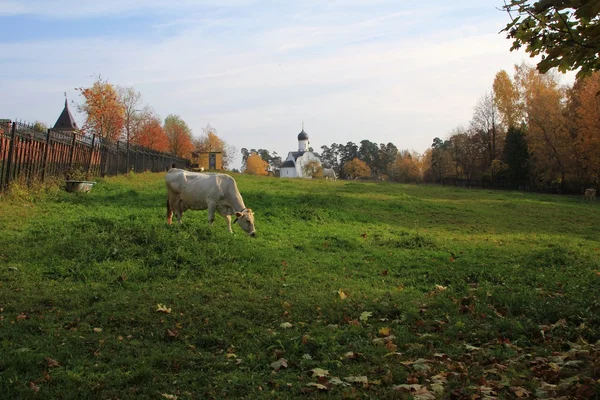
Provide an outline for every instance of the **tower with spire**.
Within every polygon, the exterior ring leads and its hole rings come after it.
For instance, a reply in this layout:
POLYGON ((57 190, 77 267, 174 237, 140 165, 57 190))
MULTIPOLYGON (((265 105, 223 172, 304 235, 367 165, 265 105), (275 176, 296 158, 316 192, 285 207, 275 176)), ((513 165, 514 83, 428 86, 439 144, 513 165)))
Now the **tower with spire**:
POLYGON ((287 157, 280 170, 280 178, 311 178, 304 175, 304 166, 310 162, 315 160, 320 166, 320 160, 318 156, 310 150, 309 143, 309 137, 304 128, 304 123, 302 123, 302 131, 297 135, 298 143, 298 151, 293 151, 289 152, 287 157))
POLYGON ((58 118, 52 129, 56 131, 67 133, 68 132, 75 132, 79 129, 72 115, 68 106, 68 100, 65 93, 65 103, 64 108, 62 112, 58 118))

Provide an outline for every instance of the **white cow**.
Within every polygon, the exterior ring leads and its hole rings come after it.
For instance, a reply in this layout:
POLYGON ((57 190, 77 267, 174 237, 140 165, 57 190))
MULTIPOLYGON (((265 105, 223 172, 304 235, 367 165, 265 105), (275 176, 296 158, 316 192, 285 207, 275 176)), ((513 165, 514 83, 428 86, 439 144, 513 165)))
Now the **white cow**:
POLYGON ((174 212, 180 224, 183 212, 189 209, 196 210, 203 210, 208 209, 208 221, 211 226, 214 221, 215 210, 227 220, 228 228, 232 233, 231 220, 231 214, 236 216, 235 220, 243 230, 251 236, 255 236, 254 216, 252 210, 245 207, 243 199, 238 190, 235 180, 227 174, 215 173, 204 173, 190 172, 172 167, 167 173, 165 178, 168 192, 167 207, 167 223, 171 225, 174 212))
POLYGON ((334 170, 331 168, 324 168, 323 171, 323 175, 326 180, 333 179, 333 181, 337 181, 337 177, 334 170))

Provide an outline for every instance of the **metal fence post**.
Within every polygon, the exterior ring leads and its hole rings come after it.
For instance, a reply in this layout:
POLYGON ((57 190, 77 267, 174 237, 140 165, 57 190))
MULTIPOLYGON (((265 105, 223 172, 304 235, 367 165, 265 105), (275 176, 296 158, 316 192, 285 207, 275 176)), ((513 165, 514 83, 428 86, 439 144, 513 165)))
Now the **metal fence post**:
POLYGON ((15 146, 16 134, 16 121, 14 121, 12 125, 11 138, 9 148, 7 165, 6 174, 6 181, 4 185, 7 188, 11 179, 11 167, 13 156, 15 146))
POLYGON ((73 169, 72 168, 73 161, 74 155, 75 146, 76 140, 76 133, 73 133, 73 139, 71 145, 69 160, 69 170, 73 169))
POLYGON ((49 151, 50 142, 51 130, 49 129, 47 130, 46 145, 44 151, 41 177, 42 183, 45 179, 45 176, 46 172, 48 155, 49 151))
POLYGON ((120 168, 119 161, 120 161, 119 140, 117 140, 116 147, 116 171, 115 175, 118 175, 119 171, 119 166, 120 168))
POLYGON ((86 175, 89 173, 91 165, 94 149, 96 135, 94 133, 93 135, 90 150, 90 154, 88 160, 86 171, 86 175))

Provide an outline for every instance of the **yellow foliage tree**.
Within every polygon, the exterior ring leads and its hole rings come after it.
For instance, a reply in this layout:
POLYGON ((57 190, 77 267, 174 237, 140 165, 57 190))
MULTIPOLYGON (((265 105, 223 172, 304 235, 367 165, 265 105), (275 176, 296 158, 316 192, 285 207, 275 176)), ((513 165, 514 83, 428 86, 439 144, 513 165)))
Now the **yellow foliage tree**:
POLYGON ((245 173, 255 175, 265 176, 268 175, 268 163, 264 160, 256 153, 252 152, 254 153, 250 154, 246 162, 246 168, 245 173))
POLYGON ((344 172, 346 176, 352 179, 359 177, 367 177, 371 175, 371 171, 367 164, 363 161, 357 158, 354 159, 344 164, 344 172))
POLYGON ((303 166, 303 170, 304 176, 308 177, 317 178, 322 178, 323 176, 323 169, 319 162, 312 160, 314 161, 310 161, 303 166))
POLYGON ((223 167, 226 168, 232 163, 234 155, 236 152, 235 148, 227 143, 217 135, 217 130, 209 124, 203 129, 203 134, 196 140, 194 142, 195 150, 201 152, 222 152, 222 159, 223 167))

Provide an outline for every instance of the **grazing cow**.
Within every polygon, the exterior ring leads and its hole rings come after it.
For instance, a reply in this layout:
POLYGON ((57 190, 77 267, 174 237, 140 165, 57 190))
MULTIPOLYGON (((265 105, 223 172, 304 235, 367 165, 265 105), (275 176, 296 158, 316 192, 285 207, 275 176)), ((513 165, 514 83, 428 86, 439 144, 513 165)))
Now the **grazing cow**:
POLYGON ((586 189, 584 193, 584 197, 587 201, 591 201, 595 200, 596 194, 596 189, 593 189, 589 188, 591 189, 586 189))
POLYGON ((243 230, 251 236, 255 236, 254 216, 252 210, 245 207, 243 199, 238 190, 235 180, 229 175, 218 173, 204 173, 190 172, 174 168, 168 171, 165 178, 168 192, 167 207, 167 223, 171 225, 174 212, 180 224, 183 212, 189 209, 196 210, 203 210, 208 209, 208 217, 209 225, 213 224, 216 211, 227 220, 228 228, 232 233, 231 220, 231 214, 236 216, 235 220, 243 230))
POLYGON ((323 175, 326 180, 329 180, 330 178, 334 181, 338 180, 335 172, 332 168, 324 168, 323 171, 323 175))

